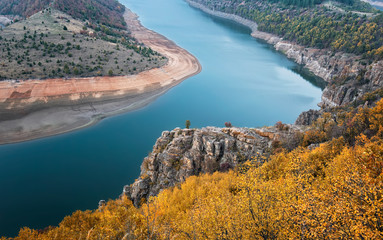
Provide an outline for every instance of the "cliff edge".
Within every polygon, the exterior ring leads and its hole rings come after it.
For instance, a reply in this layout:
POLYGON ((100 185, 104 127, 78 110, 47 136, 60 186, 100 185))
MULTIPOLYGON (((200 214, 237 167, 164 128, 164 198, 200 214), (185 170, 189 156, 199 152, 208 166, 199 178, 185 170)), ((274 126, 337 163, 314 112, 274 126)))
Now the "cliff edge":
POLYGON ((230 128, 206 127, 201 129, 183 129, 177 128, 171 131, 164 131, 155 144, 152 151, 144 160, 141 166, 141 172, 139 177, 134 183, 123 188, 123 194, 127 195, 133 202, 135 206, 139 206, 142 200, 156 195, 162 190, 176 185, 182 182, 190 176, 219 171, 226 171, 235 167, 249 159, 256 159, 262 163, 261 156, 265 156, 269 155, 273 147, 284 139, 288 139, 292 140, 295 133, 302 131, 301 127, 283 124, 283 128, 278 125, 261 129, 239 128, 234 127, 230 128))

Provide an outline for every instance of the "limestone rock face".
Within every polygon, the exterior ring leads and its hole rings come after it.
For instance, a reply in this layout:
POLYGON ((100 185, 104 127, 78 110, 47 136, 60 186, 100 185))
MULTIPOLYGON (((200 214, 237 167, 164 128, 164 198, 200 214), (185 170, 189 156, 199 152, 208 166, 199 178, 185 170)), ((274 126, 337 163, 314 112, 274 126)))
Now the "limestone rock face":
POLYGON ((311 110, 303 112, 299 115, 295 122, 295 125, 303 125, 308 126, 312 124, 314 122, 321 116, 321 112, 317 110, 312 110, 311 108, 311 110))
POLYGON ((274 45, 275 49, 284 53, 287 57, 304 66, 308 70, 328 83, 327 87, 323 90, 321 106, 326 107, 332 107, 344 105, 352 102, 364 94, 377 89, 381 87, 383 83, 383 61, 379 61, 371 64, 367 64, 361 60, 361 56, 345 53, 337 53, 324 49, 305 48, 297 44, 286 41, 271 34, 257 32, 253 32, 252 35, 257 38, 261 38, 270 44, 274 45))
POLYGON ((365 77, 371 81, 371 84, 373 87, 377 87, 382 86, 383 82, 383 61, 379 61, 370 65, 371 68, 366 72, 365 77))
POLYGON ((207 127, 200 129, 181 129, 177 128, 171 131, 164 131, 161 136, 156 142, 151 153, 144 160, 141 166, 141 172, 140 176, 132 185, 124 187, 123 194, 126 194, 133 202, 137 207, 140 203, 141 199, 156 195, 163 189, 174 186, 178 183, 183 182, 187 177, 204 173, 210 173, 216 171, 225 171, 236 166, 238 164, 245 161, 258 154, 264 154, 271 144, 272 139, 258 134, 256 130, 245 128, 225 128, 207 127))
POLYGON ((314 74, 328 83, 322 94, 322 102, 319 104, 324 107, 332 107, 344 105, 352 102, 364 94, 375 90, 383 86, 383 61, 379 61, 371 64, 364 62, 360 56, 341 52, 337 53, 324 49, 305 48, 302 46, 286 41, 271 34, 256 31, 252 33, 252 36, 262 39, 270 44, 274 45, 275 49, 284 53, 289 58, 300 64, 314 74))

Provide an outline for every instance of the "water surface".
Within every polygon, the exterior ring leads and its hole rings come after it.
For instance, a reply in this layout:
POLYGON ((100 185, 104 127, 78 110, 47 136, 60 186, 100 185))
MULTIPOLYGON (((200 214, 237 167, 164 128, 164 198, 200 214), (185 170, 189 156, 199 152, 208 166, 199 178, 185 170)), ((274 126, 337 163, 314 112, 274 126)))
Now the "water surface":
POLYGON ((94 126, 70 133, 48 138, 16 144, 0 146, 0 235, 15 235, 20 227, 43 228, 48 225, 56 225, 65 216, 77 209, 95 209, 100 199, 116 198, 121 193, 123 185, 132 183, 139 174, 139 167, 142 160, 150 150, 162 131, 184 126, 185 120, 190 119, 193 128, 211 125, 222 126, 228 120, 234 125, 251 127, 269 125, 279 120, 292 124, 300 112, 315 107, 320 100, 321 89, 315 86, 297 72, 298 66, 282 55, 272 50, 269 46, 250 37, 250 30, 237 24, 210 16, 190 7, 183 0, 123 0, 122 3, 137 13, 145 26, 166 36, 193 54, 199 59, 203 69, 200 74, 185 81, 171 90, 143 109, 106 119, 94 126))

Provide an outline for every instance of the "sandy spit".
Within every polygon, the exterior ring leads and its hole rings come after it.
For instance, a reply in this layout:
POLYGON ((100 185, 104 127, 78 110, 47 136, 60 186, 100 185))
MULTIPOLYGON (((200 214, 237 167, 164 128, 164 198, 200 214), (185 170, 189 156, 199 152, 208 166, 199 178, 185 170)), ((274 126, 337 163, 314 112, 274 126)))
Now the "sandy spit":
POLYGON ((98 77, 63 79, 31 80, 19 81, 6 81, 0 82, 0 144, 12 143, 50 136, 89 126, 108 116, 137 109, 146 105, 171 88, 187 78, 197 74, 201 71, 201 66, 196 58, 191 54, 163 36, 142 26, 137 15, 127 9, 124 16, 128 27, 134 37, 147 46, 167 57, 168 61, 165 66, 140 73, 136 75, 109 77, 98 77))

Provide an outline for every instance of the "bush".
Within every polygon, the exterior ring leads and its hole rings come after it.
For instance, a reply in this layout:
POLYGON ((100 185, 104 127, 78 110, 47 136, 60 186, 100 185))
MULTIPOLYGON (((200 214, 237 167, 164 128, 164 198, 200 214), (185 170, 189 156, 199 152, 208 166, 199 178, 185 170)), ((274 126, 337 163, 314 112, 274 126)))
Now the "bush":
POLYGON ((186 128, 189 129, 191 124, 190 120, 186 120, 185 125, 186 128))
POLYGON ((280 121, 278 121, 275 125, 276 128, 281 131, 285 131, 289 130, 289 127, 285 124, 284 124, 280 121))

